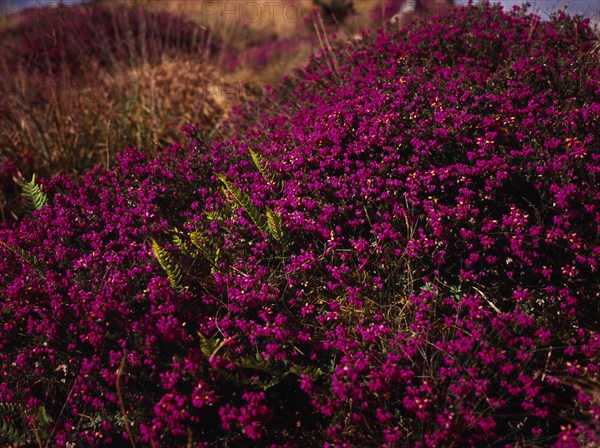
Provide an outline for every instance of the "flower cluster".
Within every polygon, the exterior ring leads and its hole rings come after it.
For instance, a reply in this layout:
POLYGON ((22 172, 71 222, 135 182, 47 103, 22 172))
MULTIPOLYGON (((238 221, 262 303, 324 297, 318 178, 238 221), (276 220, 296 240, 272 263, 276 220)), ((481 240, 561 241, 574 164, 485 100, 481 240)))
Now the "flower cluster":
POLYGON ((454 10, 407 30, 384 29, 314 58, 304 71, 264 99, 259 112, 240 109, 230 125, 240 130, 227 141, 205 145, 194 128, 186 126, 187 146, 175 145, 150 162, 130 149, 110 172, 93 171, 78 183, 64 176, 42 186, 51 202, 14 228, 0 231, 0 300, 3 326, 0 331, 0 402, 18 404, 36 427, 40 406, 54 419, 47 433, 56 447, 72 442, 92 446, 122 445, 128 438, 150 446, 411 446, 541 446, 576 447, 599 442, 600 408, 597 393, 600 359, 598 262, 600 209, 599 167, 600 69, 596 38, 586 22, 559 14, 547 23, 521 9, 509 12, 486 3, 454 10))

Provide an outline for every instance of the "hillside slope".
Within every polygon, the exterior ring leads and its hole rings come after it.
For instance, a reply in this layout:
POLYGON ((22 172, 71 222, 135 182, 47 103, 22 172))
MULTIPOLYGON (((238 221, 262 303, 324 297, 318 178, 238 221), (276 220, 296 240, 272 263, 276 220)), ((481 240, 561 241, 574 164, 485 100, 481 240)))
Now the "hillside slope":
POLYGON ((238 132, 228 141, 209 144, 193 126, 184 127, 188 142, 167 148, 154 161, 134 150, 125 151, 110 171, 96 169, 77 182, 66 176, 26 189, 37 210, 13 228, 0 230, 0 371, 0 438, 57 446, 298 446, 477 447, 528 446, 578 447, 599 444, 600 292, 598 282, 600 203, 600 69, 597 39, 585 22, 562 15, 547 23, 522 11, 506 13, 498 7, 485 4, 457 9, 407 29, 383 29, 320 55, 254 107, 238 109, 230 124, 238 132))

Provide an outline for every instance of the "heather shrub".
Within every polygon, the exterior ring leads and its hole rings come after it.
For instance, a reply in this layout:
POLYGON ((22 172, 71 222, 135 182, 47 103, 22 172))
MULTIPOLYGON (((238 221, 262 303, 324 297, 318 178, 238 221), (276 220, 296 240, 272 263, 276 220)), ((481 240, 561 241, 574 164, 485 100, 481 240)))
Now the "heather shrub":
POLYGON ((599 444, 598 366, 600 362, 598 264, 600 96, 597 39, 585 21, 561 15, 546 23, 520 9, 507 14, 500 7, 485 4, 460 8, 407 29, 384 29, 315 57, 299 75, 277 88, 253 111, 241 108, 231 120, 232 138, 207 145, 195 127, 185 127, 189 142, 168 148, 152 160, 129 149, 109 171, 94 170, 79 182, 66 177, 27 186, 26 194, 39 209, 13 228, 0 231, 0 299, 2 305, 0 409, 23 439, 100 446, 139 444, 154 446, 535 446, 579 447, 599 444))
POLYGON ((156 63, 168 53, 193 55, 203 59, 215 52, 216 44, 207 29, 190 20, 164 11, 159 13, 140 7, 129 8, 122 6, 111 7, 105 3, 94 3, 87 5, 59 6, 52 8, 33 8, 22 11, 20 20, 16 25, 0 30, 0 46, 3 56, 0 66, 4 76, 13 73, 18 67, 30 76, 35 74, 72 80, 87 75, 101 68, 115 68, 123 65, 134 66, 143 63, 156 63))

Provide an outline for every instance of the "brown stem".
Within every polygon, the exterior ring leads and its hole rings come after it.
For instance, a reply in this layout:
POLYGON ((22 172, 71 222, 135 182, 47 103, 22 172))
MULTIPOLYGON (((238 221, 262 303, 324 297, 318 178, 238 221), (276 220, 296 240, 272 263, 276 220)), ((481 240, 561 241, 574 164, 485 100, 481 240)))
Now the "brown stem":
POLYGON ((120 408, 123 418, 126 431, 132 448, 136 448, 130 425, 128 420, 126 410, 125 410, 123 398, 121 390, 120 383, 121 376, 124 370, 126 361, 126 354, 124 353, 121 359, 121 361, 118 371, 117 369, 116 386, 116 390, 120 408))

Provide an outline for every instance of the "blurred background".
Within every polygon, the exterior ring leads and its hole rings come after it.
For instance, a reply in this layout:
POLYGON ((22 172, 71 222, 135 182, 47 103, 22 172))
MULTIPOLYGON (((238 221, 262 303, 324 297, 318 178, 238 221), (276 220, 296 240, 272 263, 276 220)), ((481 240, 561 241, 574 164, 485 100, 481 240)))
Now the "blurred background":
MULTIPOLYGON (((529 3, 545 14, 548 14, 560 8, 565 8, 570 14, 581 14, 587 17, 593 18, 593 15, 597 17, 600 10, 600 0, 530 0, 529 3)), ((0 0, 0 4, 10 5, 10 8, 14 11, 28 7, 41 6, 60 3, 58 0, 0 0)), ((526 3, 526 0, 496 0, 496 2, 510 8, 516 4, 521 4, 526 3)), ((356 3, 375 2, 379 0, 357 0, 356 3)), ((466 4, 469 0, 457 0, 456 4, 466 4)), ((77 2, 77 0, 64 0, 63 3, 68 4, 77 2)), ((200 0, 186 0, 191 2, 200 0)), ((170 0, 158 0, 167 2, 170 0)))

